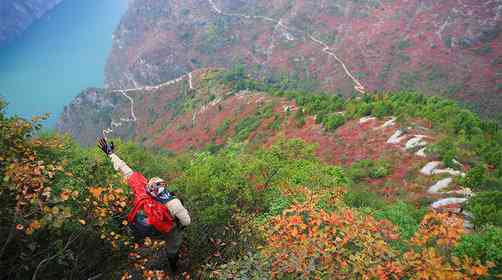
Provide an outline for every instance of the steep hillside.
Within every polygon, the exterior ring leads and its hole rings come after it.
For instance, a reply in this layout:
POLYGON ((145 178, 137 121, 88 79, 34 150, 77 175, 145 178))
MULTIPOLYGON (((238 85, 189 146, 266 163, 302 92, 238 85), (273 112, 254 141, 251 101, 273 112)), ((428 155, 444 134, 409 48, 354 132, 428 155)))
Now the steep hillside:
MULTIPOLYGON (((501 237, 499 227, 502 204, 502 134, 496 122, 486 121, 452 101, 411 92, 372 94, 349 99, 322 92, 303 91, 302 83, 286 79, 265 84, 246 75, 242 65, 229 71, 204 68, 156 86, 120 90, 86 90, 67 108, 59 124, 60 131, 73 133, 83 143, 94 143, 96 134, 134 140, 128 144, 140 143, 160 156, 172 157, 164 162, 131 150, 121 153, 134 160, 135 169, 156 164, 155 171, 163 170, 176 190, 190 198, 191 207, 198 218, 191 233, 187 263, 207 265, 197 273, 210 273, 215 279, 233 279, 224 275, 258 273, 257 279, 284 279, 274 274, 299 275, 309 269, 303 266, 298 269, 296 252, 300 249, 308 253, 301 254, 303 265, 332 244, 336 252, 347 252, 336 260, 331 253, 326 256, 330 261, 310 272, 332 275, 344 272, 337 269, 355 254, 350 242, 357 242, 363 257, 378 256, 376 263, 387 257, 371 244, 386 244, 384 251, 403 252, 422 245, 445 253, 453 248, 476 259, 495 261, 477 272, 494 274, 500 270, 501 255, 495 245, 501 237), (242 240, 249 225, 270 229, 265 232, 265 248, 242 240), (388 241, 364 243, 365 236, 376 237, 368 232, 391 234, 382 238, 388 241), (342 235, 335 245, 323 237, 342 235), (463 247, 455 247, 462 233, 463 247), (268 265, 273 260, 286 268, 268 265), (223 230, 221 220, 232 224, 223 230), (246 255, 235 264, 235 255, 246 255), (260 266, 255 270, 246 269, 250 264, 260 266), (445 241, 433 234, 445 233, 445 241), (332 271, 329 262, 339 262, 332 271), (344 237, 352 239, 345 248, 344 237), (67 128, 80 127, 77 133, 67 128), (378 254, 368 253, 366 250, 377 250, 378 254), (447 243, 447 250, 437 249, 447 243), (300 217, 308 216, 303 225, 300 217), (394 227, 381 218, 400 226, 394 227), (261 248, 254 256, 253 248, 261 248)), ((397 253, 396 258, 405 257, 391 266, 411 267, 410 270, 385 270, 388 276, 444 273, 446 279, 454 273, 442 266, 432 269, 414 266, 429 257, 424 255, 415 255, 417 263, 407 258, 417 252, 397 253)), ((358 272, 349 269, 339 279, 353 279, 358 272)), ((465 270, 470 279, 480 279, 465 270)), ((450 253, 443 255, 456 262, 450 253)), ((363 274, 373 275, 373 268, 363 274)))
POLYGON ((52 9, 63 0, 5 0, 0 3, 0 17, 1 21, 0 28, 0 46, 10 40, 18 36, 36 20, 52 9))
POLYGON ((107 66, 107 85, 112 88, 135 87, 160 83, 202 67, 229 67, 237 61, 245 62, 261 76, 281 73, 311 81, 311 85, 350 96, 356 87, 368 91, 380 90, 417 89, 427 94, 448 96, 468 104, 485 115, 496 117, 502 106, 502 47, 500 34, 502 1, 486 1, 464 2, 452 0, 444 1, 268 1, 193 0, 184 1, 151 0, 147 1, 134 1, 115 34, 114 47, 107 66))
MULTIPOLYGON (((3 279, 55 279, 67 276, 84 279, 239 279, 494 279, 502 272, 502 232, 500 179, 494 191, 486 191, 490 184, 494 188, 494 174, 500 177, 502 161, 493 164, 492 151, 476 152, 468 147, 474 144, 481 150, 492 146, 499 152, 502 134, 488 123, 479 123, 475 116, 444 100, 407 93, 355 100, 342 104, 340 98, 281 92, 234 74, 219 76, 213 71, 191 74, 177 82, 189 86, 182 96, 170 93, 174 83, 158 88, 143 89, 141 93, 157 101, 149 119, 156 123, 155 113, 166 113, 173 122, 183 124, 191 118, 191 127, 179 128, 198 137, 203 136, 197 127, 207 111, 217 119, 218 112, 213 107, 223 104, 221 111, 243 110, 245 118, 236 119, 227 114, 217 133, 223 138, 234 135, 224 146, 212 145, 205 149, 176 154, 149 151, 131 142, 115 141, 115 152, 135 170, 149 177, 160 176, 169 182, 169 187, 191 212, 192 223, 184 229, 184 239, 176 276, 165 262, 165 241, 155 238, 133 239, 127 216, 134 198, 129 187, 113 168, 107 156, 98 148, 82 148, 71 139, 57 134, 37 133, 40 125, 15 117, 7 117, 3 114, 4 102, 0 98, 0 221, 0 268, 3 279), (353 142, 354 156, 346 154, 346 160, 355 160, 350 167, 333 165, 319 159, 319 146, 297 139, 280 139, 268 147, 258 147, 258 143, 273 139, 260 139, 256 133, 269 130, 294 131, 293 127, 310 131, 313 137, 336 139, 353 142), (472 168, 463 176, 459 164, 445 156, 441 156, 445 164, 455 164, 452 168, 442 170, 440 162, 430 162, 419 172, 399 158, 408 158, 421 166, 433 156, 430 152, 441 154, 444 150, 464 164, 467 155, 471 164, 486 163, 489 169, 472 168), (394 157, 375 160, 359 160, 359 146, 365 145, 396 152, 394 157), (462 138, 462 150, 432 148, 441 130, 448 135, 462 138), (389 191, 391 184, 379 185, 374 180, 388 180, 389 176, 400 179, 397 192, 389 191), (477 193, 463 209, 458 205, 468 199, 467 185, 477 193), (161 109, 161 99, 175 100, 180 97, 173 107, 161 109), (413 200, 412 194, 426 191, 428 196, 413 200), (429 179, 438 182, 428 189, 422 184, 429 179), (421 125, 417 118, 430 119, 433 127, 426 122, 421 125), (360 116, 368 113, 379 115, 380 119, 360 116), (238 91, 241 86, 253 88, 253 91, 238 91), (217 89, 235 89, 234 95, 217 89), (450 196, 436 202, 430 207, 430 200, 450 196), (420 147, 429 147, 424 158, 420 147), (408 170, 404 179, 400 175, 400 170, 408 170), (317 126, 313 121, 312 112, 316 112, 317 126), (395 113, 398 119, 384 117, 395 113), (398 132, 387 138, 394 129, 398 132), (405 131, 396 128, 411 127, 405 131)), ((114 121, 116 129, 128 122, 138 122, 137 129, 141 130, 141 119, 150 116, 141 109, 114 121)), ((141 98, 133 98, 133 91, 119 93, 131 104, 142 105, 141 98)), ((114 107, 119 118, 123 108, 114 107)), ((88 90, 88 95, 96 95, 95 90, 88 90)), ((89 113, 98 112, 90 107, 89 113)))
MULTIPOLYGON (((426 99, 418 94, 396 93, 396 97, 376 96, 363 99, 345 100, 339 97, 291 91, 278 91, 276 87, 249 80, 242 71, 229 72, 207 69, 196 71, 164 85, 120 92, 89 90, 83 93, 66 109, 58 125, 59 131, 71 133, 80 143, 93 144, 97 135, 102 133, 107 136, 133 140, 156 150, 161 149, 176 153, 206 149, 216 150, 229 142, 246 142, 255 147, 269 146, 281 139, 302 139, 308 143, 317 144, 316 155, 326 163, 349 167, 368 160, 377 162, 381 160, 391 164, 385 167, 385 180, 374 179, 366 182, 374 191, 390 199, 401 198, 413 201, 442 197, 435 191, 428 192, 428 188, 441 178, 438 174, 450 175, 448 182, 442 182, 441 190, 446 187, 462 196, 471 193, 450 182, 453 177, 464 174, 474 162, 472 153, 452 148, 464 141, 460 136, 452 142, 450 133, 456 132, 471 133, 471 126, 479 126, 479 122, 473 114, 460 108, 453 103, 442 99, 426 99), (420 111, 429 112, 433 108, 444 123, 453 123, 452 132, 445 131, 442 123, 434 123, 434 116, 420 111), (450 114, 458 115, 459 120, 450 118, 450 114), (441 160, 448 166, 442 167, 441 160)), ((501 167, 502 159, 496 139, 487 138, 485 153, 495 155, 489 162, 496 169, 501 167)), ((487 128, 493 124, 486 122, 487 128)), ((475 136, 478 142, 481 136, 475 136)))

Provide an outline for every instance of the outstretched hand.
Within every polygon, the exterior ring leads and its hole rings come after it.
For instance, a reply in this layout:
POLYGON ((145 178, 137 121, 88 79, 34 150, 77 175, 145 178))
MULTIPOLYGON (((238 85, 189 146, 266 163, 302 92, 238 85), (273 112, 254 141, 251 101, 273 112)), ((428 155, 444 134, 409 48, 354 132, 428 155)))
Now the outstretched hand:
POLYGON ((98 138, 98 142, 97 144, 100 149, 107 155, 111 155, 114 151, 114 144, 112 141, 109 145, 105 138, 98 138))

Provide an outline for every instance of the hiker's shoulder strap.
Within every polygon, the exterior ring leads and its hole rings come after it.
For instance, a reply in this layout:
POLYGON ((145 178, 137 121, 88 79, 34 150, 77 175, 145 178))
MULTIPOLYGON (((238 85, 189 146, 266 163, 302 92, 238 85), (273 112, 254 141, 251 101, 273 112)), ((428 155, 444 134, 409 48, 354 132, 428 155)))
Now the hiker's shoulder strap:
POLYGON ((128 184, 133 192, 136 200, 137 199, 146 196, 144 195, 149 196, 146 192, 145 187, 146 186, 148 182, 147 180, 141 173, 137 172, 133 172, 131 176, 128 179, 128 184))

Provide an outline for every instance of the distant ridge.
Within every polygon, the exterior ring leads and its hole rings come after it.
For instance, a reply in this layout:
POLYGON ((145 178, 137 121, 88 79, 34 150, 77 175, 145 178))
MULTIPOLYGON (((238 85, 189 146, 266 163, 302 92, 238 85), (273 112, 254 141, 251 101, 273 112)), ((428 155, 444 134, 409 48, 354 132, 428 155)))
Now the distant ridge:
POLYGON ((64 0, 46 0, 42 1, 38 0, 15 0, 9 1, 5 0, 0 3, 0 17, 1 21, 0 28, 0 47, 22 34, 31 24, 51 10, 64 0))

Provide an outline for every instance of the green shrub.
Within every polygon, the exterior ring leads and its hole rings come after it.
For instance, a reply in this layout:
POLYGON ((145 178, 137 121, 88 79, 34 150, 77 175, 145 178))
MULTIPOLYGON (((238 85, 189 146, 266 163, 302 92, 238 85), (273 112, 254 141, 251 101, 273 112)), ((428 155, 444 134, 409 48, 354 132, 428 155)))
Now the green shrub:
POLYGON ((477 232, 463 236, 459 243, 454 250, 454 255, 461 257, 465 256, 485 262, 493 262, 496 266, 490 270, 491 277, 488 279, 496 279, 495 275, 500 275, 502 272, 502 228, 493 226, 488 226, 477 232))
POLYGON ((376 161, 370 160, 361 160, 353 163, 348 172, 349 176, 353 181, 358 182, 366 178, 371 178, 375 179, 378 178, 382 178, 390 174, 390 167, 389 163, 383 160, 376 161))
POLYGON ((408 204, 404 202, 400 201, 389 205, 385 205, 382 209, 376 211, 374 215, 377 219, 386 219, 398 226, 401 237, 408 240, 414 235, 418 228, 421 221, 427 210, 426 208, 422 208, 418 209, 412 205, 408 204))
POLYGON ((272 279, 272 276, 270 274, 271 269, 270 264, 267 260, 258 253, 250 253, 236 260, 231 261, 216 268, 215 268, 211 274, 211 279, 226 280, 251 280, 268 279, 272 279))
POLYGON ((487 191, 498 191, 502 190, 502 178, 492 177, 487 177, 489 178, 485 178, 482 186, 482 190, 487 191))
POLYGON ((350 207, 358 208, 362 208, 381 209, 385 204, 384 200, 374 193, 368 190, 362 189, 364 190, 351 190, 347 192, 344 196, 344 202, 350 207))
POLYGON ((469 171, 466 175, 466 176, 460 179, 460 182, 462 186, 474 189, 476 189, 484 184, 485 180, 486 169, 483 165, 479 165, 472 168, 469 171))
POLYGON ((225 119, 223 123, 218 127, 216 129, 216 134, 217 136, 221 136, 227 131, 230 126, 230 121, 229 119, 225 119))
POLYGON ((468 203, 467 208, 474 216, 474 224, 479 227, 480 226, 490 224, 497 226, 502 226, 502 191, 491 191, 485 192, 477 193, 474 197, 470 199, 468 203))
POLYGON ((336 114, 336 113, 328 116, 324 122, 325 128, 330 131, 333 131, 344 124, 346 120, 344 116, 340 114, 336 114))
POLYGON ((372 109, 372 115, 379 118, 386 116, 390 116, 392 114, 391 110, 389 106, 383 102, 377 102, 372 109))
POLYGON ((236 141, 241 142, 246 140, 252 132, 256 130, 260 125, 264 119, 269 117, 272 115, 274 106, 272 104, 268 104, 262 108, 258 110, 252 115, 246 117, 241 120, 236 124, 235 129, 236 133, 235 138, 236 141))
POLYGON ((458 152, 458 148, 456 142, 453 138, 446 138, 434 144, 429 146, 428 149, 431 154, 434 154, 439 156, 439 157, 446 166, 451 167, 455 167, 455 163, 454 160, 456 157, 458 152))
POLYGON ((302 108, 298 108, 294 116, 295 122, 296 120, 297 126, 298 128, 302 128, 305 124, 306 123, 305 116, 305 115, 302 108))

